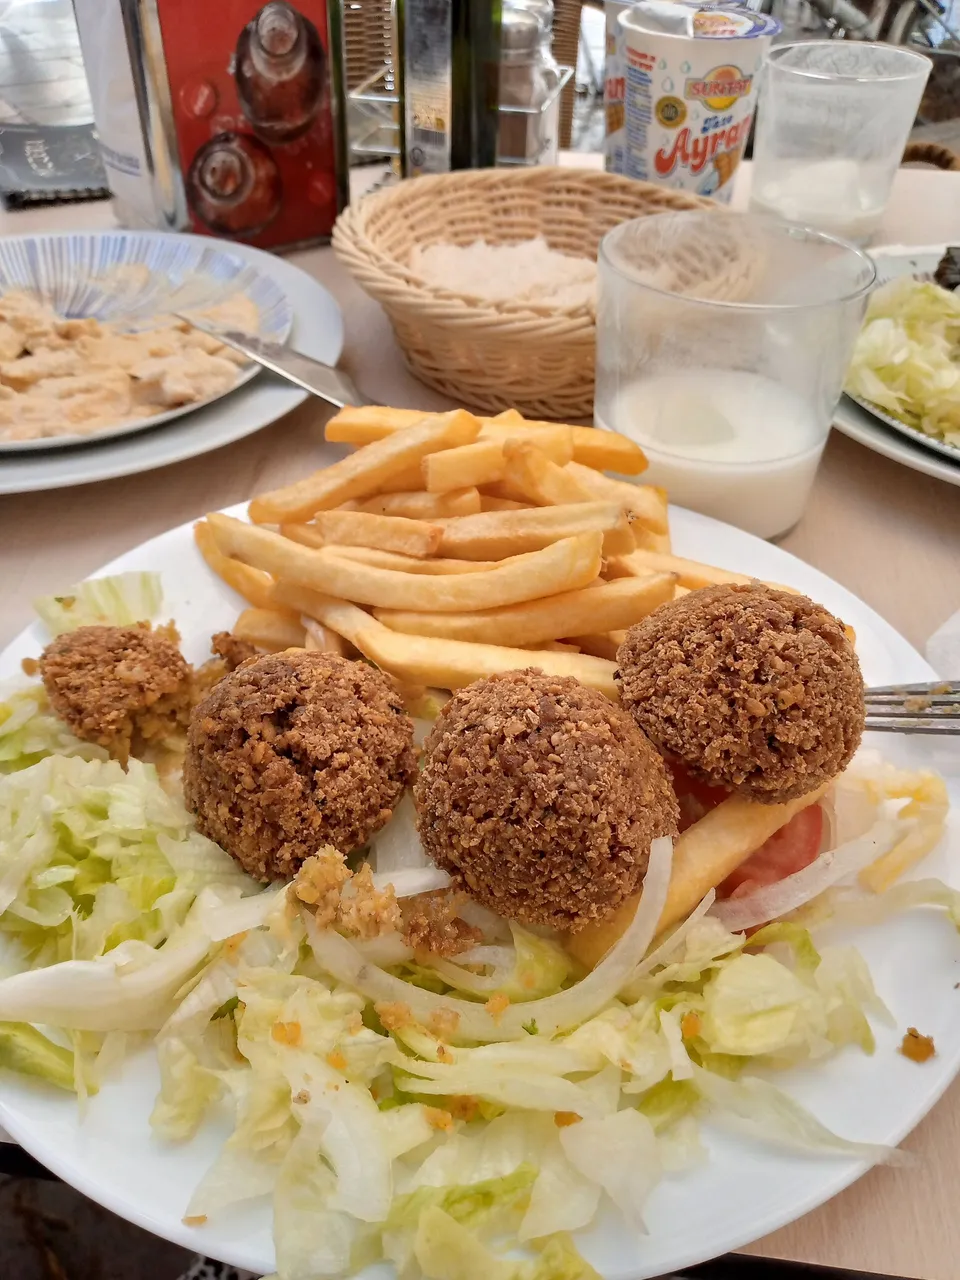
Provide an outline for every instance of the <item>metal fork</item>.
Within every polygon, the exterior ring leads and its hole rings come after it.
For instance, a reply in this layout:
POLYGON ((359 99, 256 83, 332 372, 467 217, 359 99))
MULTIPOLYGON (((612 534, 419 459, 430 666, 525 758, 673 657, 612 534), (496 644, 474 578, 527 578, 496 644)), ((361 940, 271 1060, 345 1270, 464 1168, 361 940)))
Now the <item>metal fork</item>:
POLYGON ((960 682, 944 680, 928 683, 886 686, 869 689, 865 693, 866 725, 867 730, 913 734, 917 733, 960 736, 960 682))

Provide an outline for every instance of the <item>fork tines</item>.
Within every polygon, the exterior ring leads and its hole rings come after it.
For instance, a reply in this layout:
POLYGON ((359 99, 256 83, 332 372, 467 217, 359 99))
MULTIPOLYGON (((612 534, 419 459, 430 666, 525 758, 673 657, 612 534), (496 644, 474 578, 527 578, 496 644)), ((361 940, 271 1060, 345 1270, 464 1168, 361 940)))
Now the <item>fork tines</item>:
POLYGON ((960 735, 960 682, 944 680, 934 682, 880 687, 867 690, 865 695, 866 725, 868 730, 906 733, 920 733, 946 735, 960 735))

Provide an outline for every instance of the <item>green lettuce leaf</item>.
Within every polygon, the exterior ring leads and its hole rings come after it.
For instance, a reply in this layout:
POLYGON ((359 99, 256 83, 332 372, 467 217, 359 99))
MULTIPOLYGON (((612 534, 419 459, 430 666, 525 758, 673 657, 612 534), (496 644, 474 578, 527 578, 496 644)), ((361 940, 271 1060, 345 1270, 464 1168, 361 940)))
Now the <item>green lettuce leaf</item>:
POLYGON ((570 957, 563 947, 551 939, 539 936, 511 922, 510 926, 516 953, 516 963, 510 977, 499 990, 514 1003, 543 998, 560 990, 571 971, 570 957))
POLYGON ((76 738, 68 731, 63 723, 50 709, 46 694, 41 684, 32 684, 27 687, 9 692, 0 702, 0 775, 24 769, 51 755, 76 756, 86 759, 107 760, 108 754, 103 748, 76 738))
POLYGON ((704 988, 704 1008, 700 1035, 711 1052, 753 1057, 775 1054, 808 1041, 815 1029, 823 1036, 826 1027, 818 1024, 818 1009, 814 993, 790 969, 765 954, 742 954, 723 966, 704 988))
POLYGON ((423 1186, 411 1193, 394 1198, 385 1226, 388 1231, 416 1228, 424 1211, 430 1207, 437 1207, 457 1223, 469 1228, 488 1224, 492 1215, 523 1211, 528 1206, 530 1193, 537 1176, 537 1170, 530 1165, 522 1164, 508 1175, 460 1186, 423 1186))
POLYGON ((896 417, 934 437, 960 444, 960 300, 956 294, 929 283, 902 276, 875 291, 869 302, 865 322, 856 342, 846 384, 846 390, 887 410, 896 417))
POLYGON ((130 940, 156 946, 183 921, 196 894, 207 885, 236 886, 243 893, 255 886, 220 848, 196 832, 183 805, 164 791, 152 767, 131 759, 126 771, 115 761, 54 755, 0 778, 0 930, 14 936, 35 967, 67 959, 93 959, 130 940))
POLYGON ((162 606, 162 592, 160 574, 152 572, 131 572, 86 580, 59 594, 40 597, 33 602, 35 610, 53 636, 87 625, 110 625, 123 626, 154 619, 162 606))
POLYGON ((638 1098, 636 1104, 638 1108, 648 1119, 657 1135, 697 1110, 701 1104, 700 1094, 690 1080, 675 1080, 668 1078, 663 1080, 638 1098))
POLYGON ((476 1280, 479 1276, 487 1280, 601 1280, 600 1276, 580 1255, 569 1236, 557 1235, 546 1241, 540 1256, 532 1260, 517 1261, 498 1258, 462 1225, 436 1205, 430 1205, 421 1215, 415 1243, 416 1258, 427 1280, 476 1280))
POLYGON ((785 944, 792 951, 794 960, 798 969, 811 974, 821 964, 821 957, 808 930, 796 923, 779 921, 767 925, 752 934, 746 943, 750 948, 763 947, 776 944, 785 944))
POLYGON ((64 1090, 75 1092, 75 1060, 73 1051, 56 1044, 30 1025, 25 1023, 6 1022, 0 1024, 0 1067, 37 1078, 64 1090))

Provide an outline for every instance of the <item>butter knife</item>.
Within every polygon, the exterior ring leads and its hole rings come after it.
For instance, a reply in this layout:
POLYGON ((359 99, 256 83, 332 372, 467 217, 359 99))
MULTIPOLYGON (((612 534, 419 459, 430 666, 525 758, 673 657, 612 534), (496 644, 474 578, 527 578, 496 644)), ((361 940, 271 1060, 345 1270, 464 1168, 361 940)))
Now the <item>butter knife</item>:
POLYGON ((244 355, 254 362, 338 408, 368 404, 368 400, 361 396, 351 379, 342 371, 307 356, 284 344, 269 342, 239 331, 221 329, 203 322, 188 314, 178 315, 179 318, 244 355))

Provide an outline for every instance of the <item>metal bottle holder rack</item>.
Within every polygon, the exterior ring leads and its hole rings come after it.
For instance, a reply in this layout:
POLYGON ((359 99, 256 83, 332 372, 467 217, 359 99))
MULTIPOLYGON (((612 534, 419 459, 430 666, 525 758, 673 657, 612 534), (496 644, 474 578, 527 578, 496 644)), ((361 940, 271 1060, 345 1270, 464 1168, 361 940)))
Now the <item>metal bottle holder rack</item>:
MULTIPOLYGON (((400 158, 400 146, 398 116, 399 100, 393 67, 386 66, 347 93, 348 128, 351 138, 349 150, 352 162, 381 157, 400 158)), ((543 102, 537 106, 499 106, 499 115, 515 117, 542 117, 558 102, 560 95, 574 74, 574 68, 563 66, 558 68, 558 79, 543 102)), ((539 152, 523 157, 498 157, 497 166, 529 167, 541 163, 551 141, 546 137, 539 152)))

